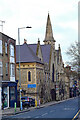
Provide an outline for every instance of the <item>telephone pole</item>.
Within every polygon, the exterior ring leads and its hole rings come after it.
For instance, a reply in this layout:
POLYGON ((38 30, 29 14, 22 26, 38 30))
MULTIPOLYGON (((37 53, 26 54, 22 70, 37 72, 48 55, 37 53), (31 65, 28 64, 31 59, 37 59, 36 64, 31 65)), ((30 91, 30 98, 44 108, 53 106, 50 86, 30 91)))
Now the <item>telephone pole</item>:
POLYGON ((1 24, 0 26, 2 27, 2 33, 3 31, 3 23, 5 23, 5 21, 0 20, 1 24))

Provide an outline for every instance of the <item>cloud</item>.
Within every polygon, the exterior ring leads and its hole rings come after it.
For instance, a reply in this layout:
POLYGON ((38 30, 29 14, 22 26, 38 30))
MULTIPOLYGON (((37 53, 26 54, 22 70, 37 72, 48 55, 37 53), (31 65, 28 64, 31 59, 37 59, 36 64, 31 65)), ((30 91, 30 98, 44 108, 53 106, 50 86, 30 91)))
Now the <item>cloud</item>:
POLYGON ((58 23, 58 26, 65 29, 71 29, 76 31, 77 33, 78 31, 78 21, 75 20, 74 22, 74 20, 72 21, 64 22, 66 21, 58 23))
POLYGON ((32 26, 32 28, 31 30, 25 29, 27 30, 22 30, 20 33, 21 37, 21 41, 22 43, 24 38, 26 38, 28 41, 28 43, 36 43, 38 38, 40 38, 42 44, 45 37, 46 24, 47 20, 48 11, 49 11, 52 25, 53 27, 53 33, 54 37, 56 40, 56 44, 61 44, 62 50, 66 50, 64 49, 67 48, 72 41, 72 40, 77 39, 77 33, 78 27, 77 29, 78 24, 77 22, 78 2, 79 0, 43 0, 0 0, 0 18, 1 20, 5 20, 4 29, 4 33, 17 40, 18 42, 18 27, 28 26, 32 26), (68 39, 68 44, 65 44, 65 40, 66 42, 68 39))

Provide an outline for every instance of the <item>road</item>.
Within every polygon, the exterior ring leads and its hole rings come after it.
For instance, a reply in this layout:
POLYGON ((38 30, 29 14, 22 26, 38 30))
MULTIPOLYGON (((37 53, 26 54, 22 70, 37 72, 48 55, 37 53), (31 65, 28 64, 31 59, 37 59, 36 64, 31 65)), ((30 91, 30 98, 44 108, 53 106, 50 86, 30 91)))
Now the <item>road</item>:
POLYGON ((61 120, 62 120, 66 118, 71 119, 72 120, 76 113, 78 112, 79 108, 79 98, 77 98, 73 99, 67 100, 58 104, 57 104, 50 106, 42 107, 44 108, 34 109, 32 110, 24 113, 16 114, 17 115, 7 117, 8 119, 8 120, 12 118, 16 118, 22 120, 26 118, 31 118, 31 120, 33 120, 35 118, 41 118, 41 119, 42 120, 42 118, 58 118, 58 119, 61 118, 61 120))

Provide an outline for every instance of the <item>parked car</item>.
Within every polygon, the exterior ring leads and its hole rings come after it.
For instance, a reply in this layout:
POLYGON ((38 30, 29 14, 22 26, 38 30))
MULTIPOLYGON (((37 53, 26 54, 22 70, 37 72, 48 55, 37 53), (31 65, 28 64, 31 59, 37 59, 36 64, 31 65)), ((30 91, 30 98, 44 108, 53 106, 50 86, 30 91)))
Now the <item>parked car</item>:
MULTIPOLYGON (((23 108, 25 107, 29 107, 30 106, 29 99, 27 96, 23 96, 25 97, 21 97, 22 104, 23 108)), ((20 107, 20 97, 18 97, 17 102, 17 107, 20 107)))
MULTIPOLYGON (((25 96, 21 97, 21 99, 23 108, 26 107, 28 108, 29 107, 33 106, 34 108, 35 104, 35 99, 32 98, 27 96, 25 96)), ((17 107, 20 107, 20 99, 18 97, 17 103, 17 107)))
POLYGON ((26 96, 22 97, 21 98, 23 108, 26 107, 28 108, 30 105, 29 98, 26 96))
POLYGON ((29 98, 29 105, 35 107, 35 99, 34 99, 30 97, 29 98))

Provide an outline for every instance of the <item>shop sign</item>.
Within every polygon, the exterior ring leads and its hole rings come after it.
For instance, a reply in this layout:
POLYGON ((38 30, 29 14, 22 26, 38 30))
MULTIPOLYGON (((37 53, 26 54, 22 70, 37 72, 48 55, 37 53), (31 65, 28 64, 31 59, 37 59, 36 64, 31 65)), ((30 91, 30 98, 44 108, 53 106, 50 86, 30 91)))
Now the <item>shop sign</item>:
POLYGON ((28 84, 28 86, 26 87, 31 88, 36 88, 36 84, 28 84))

